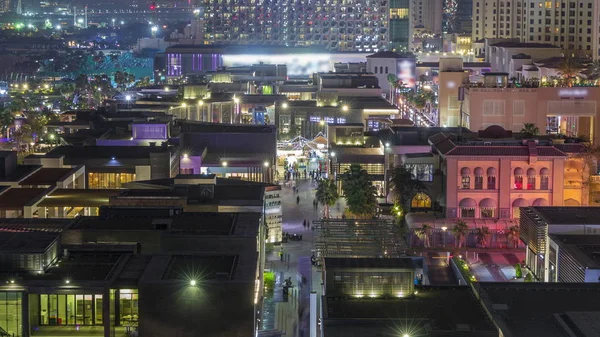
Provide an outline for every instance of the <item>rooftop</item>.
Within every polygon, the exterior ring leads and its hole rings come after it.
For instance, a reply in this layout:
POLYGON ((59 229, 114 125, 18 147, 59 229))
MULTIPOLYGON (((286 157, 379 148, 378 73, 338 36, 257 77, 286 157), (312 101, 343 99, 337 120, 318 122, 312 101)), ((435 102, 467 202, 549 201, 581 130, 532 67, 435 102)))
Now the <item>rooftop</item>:
POLYGON ((325 258, 325 268, 387 268, 406 268, 413 269, 414 265, 411 258, 325 258))
POLYGON ((26 186, 53 185, 67 177, 74 170, 71 168, 41 168, 25 179, 20 182, 19 181, 19 185, 26 186))
POLYGON ((227 213, 184 213, 180 216, 164 217, 120 216, 98 217, 80 217, 73 226, 72 229, 85 230, 117 230, 121 231, 138 230, 153 230, 162 229, 196 235, 232 235, 239 220, 237 214, 227 213))
POLYGON ((114 189, 56 189, 44 198, 39 204, 40 207, 60 207, 64 206, 79 207, 97 207, 109 204, 110 197, 116 196, 122 190, 114 189))
POLYGON ((188 255, 186 256, 176 255, 171 258, 162 279, 189 279, 191 275, 197 275, 202 280, 230 280, 235 278, 236 267, 237 263, 237 256, 200 256, 188 255))
POLYGON ((0 253, 7 254, 32 253, 44 253, 51 245, 53 243, 58 240, 60 233, 52 232, 12 232, 0 231, 0 253))
POLYGON ((446 288, 430 287, 415 288, 418 292, 417 296, 398 299, 342 299, 326 298, 323 309, 326 335, 335 337, 340 336, 352 337, 357 336, 400 336, 408 332, 416 336, 493 336, 497 336, 497 330, 486 315, 484 310, 468 287, 450 287, 446 288))
POLYGON ((47 157, 59 157, 64 156, 67 158, 79 158, 110 159, 115 158, 117 161, 121 159, 149 159, 149 153, 169 151, 169 148, 164 148, 160 146, 150 147, 152 146, 60 146, 53 149, 46 154, 47 157))
POLYGON ((415 58, 415 56, 411 54, 401 54, 391 51, 379 51, 379 52, 367 56, 367 58, 415 58))
POLYGON ((528 207, 528 209, 534 212, 534 214, 539 216, 547 225, 567 225, 596 224, 600 224, 600 207, 571 207, 562 206, 558 207, 528 207))
POLYGON ((44 188, 10 188, 5 192, 0 195, 0 210, 22 210, 30 202, 37 197, 42 196, 46 189, 44 188))
POLYGON ((556 46, 551 44, 539 43, 534 43, 516 42, 512 42, 508 41, 510 42, 501 42, 490 45, 493 47, 516 48, 546 48, 557 49, 560 48, 556 46))
POLYGON ((569 316, 570 312, 587 313, 598 315, 600 311, 600 288, 597 284, 585 283, 495 283, 479 282, 475 284, 475 288, 480 294, 482 301, 490 312, 494 321, 498 324, 505 336, 518 337, 540 336, 551 337, 574 336, 590 336, 598 334, 584 334, 578 330, 579 334, 569 334, 562 330, 557 320, 564 322, 563 326, 575 330, 579 328, 569 316))
POLYGON ((65 229, 68 228, 72 221, 72 219, 44 218, 0 218, 0 232, 61 232, 65 229))
POLYGON ((600 255, 597 253, 600 252, 600 236, 594 235, 560 235, 550 234, 551 239, 559 245, 561 250, 565 250, 569 252, 571 256, 575 257, 585 268, 591 268, 596 269, 600 268, 600 255))

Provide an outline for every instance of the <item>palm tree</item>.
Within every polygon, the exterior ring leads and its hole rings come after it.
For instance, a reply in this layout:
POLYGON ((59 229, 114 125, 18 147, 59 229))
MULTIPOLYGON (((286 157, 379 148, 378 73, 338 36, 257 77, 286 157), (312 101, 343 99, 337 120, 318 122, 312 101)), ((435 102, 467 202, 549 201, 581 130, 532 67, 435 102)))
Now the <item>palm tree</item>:
POLYGON ((489 228, 485 226, 476 229, 476 237, 478 245, 482 247, 484 249, 487 245, 488 240, 491 234, 489 228))
POLYGON ((587 70, 588 78, 592 80, 595 80, 600 78, 600 60, 595 60, 587 66, 587 70))
POLYGON ((431 226, 427 224, 422 224, 421 227, 417 228, 415 233, 423 242, 425 248, 426 248, 430 247, 429 238, 431 231, 431 226))
POLYGON ((468 226, 464 221, 460 220, 458 220, 452 230, 452 234, 455 236, 457 245, 458 245, 458 248, 461 248, 464 241, 469 231, 469 227, 468 226))
POLYGON ((519 243, 520 235, 520 229, 518 225, 515 225, 508 228, 507 236, 507 240, 512 241, 514 248, 517 248, 519 243))
POLYGON ((559 74, 566 80, 567 86, 572 87, 573 85, 573 81, 576 77, 576 76, 580 74, 581 70, 582 70, 581 65, 578 60, 572 57, 568 56, 563 58, 563 62, 561 64, 558 69, 559 74))
POLYGON ((324 179, 319 181, 316 192, 316 200, 324 206, 324 217, 329 219, 329 207, 334 205, 339 198, 337 186, 334 180, 324 179))
POLYGON ((539 135, 539 128, 534 125, 536 124, 530 123, 525 123, 524 126, 520 132, 523 133, 529 134, 534 136, 539 135))
POLYGON ((387 79, 390 85, 390 95, 392 103, 393 104, 395 104, 395 94, 398 87, 398 81, 397 77, 393 74, 388 74, 387 79))

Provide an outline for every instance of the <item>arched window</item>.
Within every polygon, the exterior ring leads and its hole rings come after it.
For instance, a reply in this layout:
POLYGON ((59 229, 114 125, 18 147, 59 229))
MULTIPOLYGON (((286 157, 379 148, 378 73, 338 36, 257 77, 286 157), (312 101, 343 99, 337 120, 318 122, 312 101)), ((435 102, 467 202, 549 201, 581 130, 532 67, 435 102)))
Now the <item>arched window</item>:
POLYGON ((491 189, 492 190, 496 189, 496 169, 492 167, 487 169, 487 189, 491 189))
POLYGON ((483 169, 479 167, 477 167, 476 169, 475 167, 474 173, 475 177, 474 178, 474 189, 483 189, 483 169))
POLYGON ((546 168, 542 168, 540 171, 540 190, 548 190, 549 188, 549 170, 546 168))
POLYGON ((479 205, 480 209, 481 218, 496 218, 497 216, 497 206, 496 202, 492 199, 488 198, 482 199, 479 205))
POLYGON ((374 73, 377 74, 378 72, 378 68, 376 67, 374 67, 374 73))
POLYGON ((379 69, 381 74, 383 74, 383 66, 379 66, 381 67, 379 69))
POLYGON ((477 204, 476 201, 470 198, 466 198, 461 200, 459 204, 460 212, 460 217, 463 218, 474 218, 475 216, 475 209, 477 204))
POLYGON ((516 168, 514 171, 514 189, 521 190, 523 189, 523 176, 524 172, 523 169, 519 168, 516 168))
POLYGON ((420 209, 427 208, 431 208, 431 198, 426 194, 421 192, 416 194, 413 198, 411 202, 411 208, 416 209, 414 208, 420 209))
POLYGON ((534 190, 536 187, 536 170, 532 168, 531 168, 527 170, 527 189, 530 190, 534 190))
POLYGON ((461 183, 462 189, 470 189, 470 177, 471 171, 470 169, 465 167, 461 169, 461 183))
POLYGON ((528 202, 524 199, 523 198, 519 198, 515 200, 514 200, 512 204, 513 210, 513 218, 520 218, 520 207, 527 207, 529 206, 528 202))
POLYGON ((385 69, 385 73, 388 74, 388 66, 386 66, 385 69))

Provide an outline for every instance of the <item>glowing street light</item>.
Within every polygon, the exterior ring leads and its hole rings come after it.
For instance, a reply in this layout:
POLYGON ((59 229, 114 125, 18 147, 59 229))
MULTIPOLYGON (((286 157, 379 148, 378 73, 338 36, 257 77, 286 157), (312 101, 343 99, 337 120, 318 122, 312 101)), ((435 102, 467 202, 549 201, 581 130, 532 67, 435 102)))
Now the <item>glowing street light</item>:
POLYGON ((348 105, 344 105, 342 108, 342 111, 347 112, 349 109, 348 105))
POLYGON ((186 153, 184 153, 183 156, 184 159, 188 159, 189 157, 190 156, 186 153))
POLYGON ((267 161, 265 161, 264 164, 265 167, 269 167, 269 162, 267 161))
POLYGON ((126 95, 125 98, 126 101, 131 101, 132 98, 131 95, 126 95))
POLYGON ((228 162, 227 161, 223 161, 222 164, 223 167, 227 167, 228 166, 228 162))
POLYGON ((330 156, 333 157, 335 157, 336 153, 335 155, 335 152, 331 152, 330 156))
POLYGON ((70 280, 68 279, 66 279, 65 282, 66 284, 70 284, 70 280))
POLYGON ((326 125, 325 124, 325 121, 324 120, 320 120, 319 124, 322 126, 326 125))
POLYGON ((281 105, 283 109, 287 109, 288 107, 288 103, 284 103, 286 102, 282 103, 282 105, 281 105))
POLYGON ((202 106, 204 104, 203 100, 199 100, 197 104, 200 106, 202 106))
POLYGON ((153 26, 151 29, 152 32, 155 33, 157 32, 158 28, 157 26, 153 26))
POLYGON ((238 97, 234 97, 233 100, 235 104, 239 104, 240 103, 240 99, 238 97))
POLYGON ((197 282, 196 280, 190 280, 190 286, 196 286, 197 282))
POLYGON ((187 106, 187 105, 184 101, 181 105, 181 107, 186 108, 187 106))
POLYGON ((61 30, 62 28, 62 26, 60 25, 56 25, 55 28, 57 30, 61 30))

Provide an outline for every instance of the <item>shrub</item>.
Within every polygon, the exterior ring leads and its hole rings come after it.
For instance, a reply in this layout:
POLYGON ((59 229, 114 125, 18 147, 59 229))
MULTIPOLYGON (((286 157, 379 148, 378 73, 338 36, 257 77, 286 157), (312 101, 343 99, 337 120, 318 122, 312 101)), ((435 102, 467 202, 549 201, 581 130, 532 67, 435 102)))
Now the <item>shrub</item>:
POLYGON ((531 273, 527 273, 526 277, 525 278, 525 282, 533 282, 533 277, 531 273))
POLYGON ((523 277, 522 272, 521 266, 520 264, 516 264, 515 267, 515 274, 516 278, 521 278, 523 277))
POLYGON ((263 275, 265 288, 266 291, 270 291, 274 289, 275 285, 275 273, 273 272, 264 272, 264 277, 263 275))

